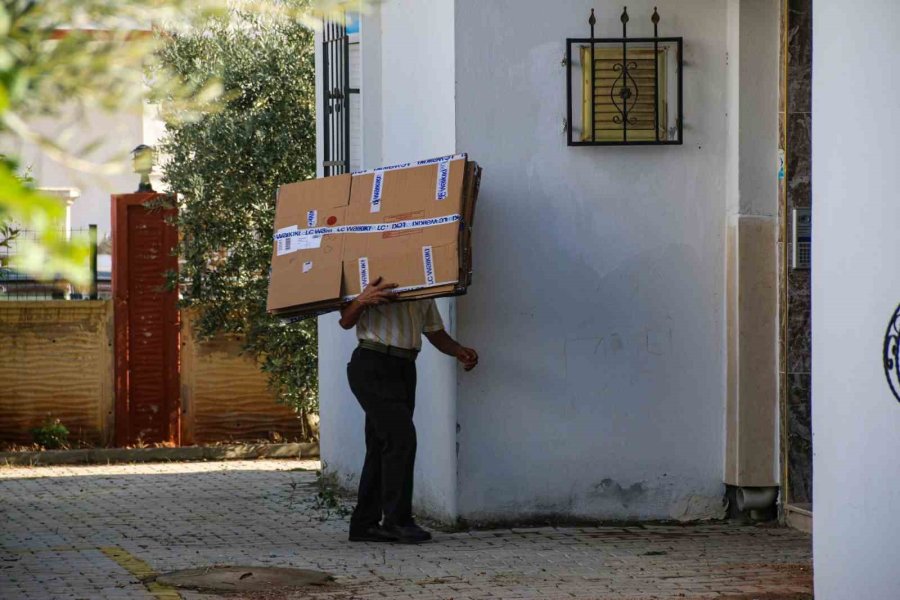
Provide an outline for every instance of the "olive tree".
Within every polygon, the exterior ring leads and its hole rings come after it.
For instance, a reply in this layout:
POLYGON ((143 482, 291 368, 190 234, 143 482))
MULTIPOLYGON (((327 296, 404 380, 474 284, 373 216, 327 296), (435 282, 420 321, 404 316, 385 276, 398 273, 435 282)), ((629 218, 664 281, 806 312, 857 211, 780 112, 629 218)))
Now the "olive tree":
MULTIPOLYGON (((184 305, 191 308, 200 335, 238 334, 244 337, 246 351, 258 358, 280 400, 303 412, 317 411, 316 332, 314 321, 284 326, 265 311, 276 192, 278 185, 315 176, 314 46, 312 30, 300 20, 232 7, 227 15, 211 19, 204 26, 169 35, 159 54, 162 65, 199 88, 212 79, 221 82, 223 93, 216 108, 198 117, 183 114, 177 103, 162 104, 168 130, 161 145, 163 177, 167 190, 179 196, 180 277, 184 305)), ((302 9, 305 2, 293 2, 302 9)))

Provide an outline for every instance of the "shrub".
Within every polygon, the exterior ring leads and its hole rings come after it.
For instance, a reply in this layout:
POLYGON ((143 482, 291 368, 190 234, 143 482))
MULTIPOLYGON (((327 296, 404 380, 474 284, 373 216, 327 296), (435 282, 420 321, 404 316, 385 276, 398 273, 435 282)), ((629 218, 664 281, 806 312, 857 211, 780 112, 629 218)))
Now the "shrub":
POLYGON ((42 426, 32 429, 33 442, 45 449, 62 449, 68 447, 68 442, 69 430, 62 423, 59 419, 48 419, 42 426))

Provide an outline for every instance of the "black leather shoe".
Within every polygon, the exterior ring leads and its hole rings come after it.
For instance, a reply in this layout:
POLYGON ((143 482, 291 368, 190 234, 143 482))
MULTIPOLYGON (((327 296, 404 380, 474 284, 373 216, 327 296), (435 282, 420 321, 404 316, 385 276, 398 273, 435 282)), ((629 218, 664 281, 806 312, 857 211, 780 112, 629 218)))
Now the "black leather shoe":
POLYGON ((397 542, 411 544, 416 544, 428 541, 432 539, 431 533, 415 524, 414 522, 406 525, 385 524, 382 528, 386 533, 395 536, 397 542))
POLYGON ((378 524, 365 529, 357 530, 351 529, 349 536, 349 541, 354 542, 393 542, 398 541, 398 536, 388 532, 378 524))

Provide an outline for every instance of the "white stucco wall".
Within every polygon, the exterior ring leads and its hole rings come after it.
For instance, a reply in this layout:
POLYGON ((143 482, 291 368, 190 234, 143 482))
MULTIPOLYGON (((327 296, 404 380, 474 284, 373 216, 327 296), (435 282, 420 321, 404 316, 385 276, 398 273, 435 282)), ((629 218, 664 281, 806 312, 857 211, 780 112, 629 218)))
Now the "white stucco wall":
POLYGON ((29 125, 39 134, 55 141, 69 153, 99 165, 116 166, 119 170, 113 173, 87 172, 55 160, 35 144, 24 142, 17 138, 8 137, 0 143, 0 149, 19 157, 22 168, 29 169, 39 187, 75 187, 82 193, 71 207, 71 227, 83 228, 96 223, 101 237, 110 231, 111 210, 110 194, 131 192, 137 189, 140 177, 133 172, 130 151, 140 144, 154 145, 164 129, 153 108, 139 104, 120 108, 113 112, 98 110, 90 111, 78 120, 66 114, 61 118, 35 118, 29 125), (98 139, 101 143, 90 152, 82 154, 81 149, 98 139))
POLYGON ((729 212, 745 215, 776 217, 778 209, 778 191, 777 169, 780 38, 780 0, 727 0, 728 35, 727 60, 729 65, 727 91, 727 115, 729 124, 727 198, 729 212))
MULTIPOLYGON (((412 0, 390 0, 363 19, 361 30, 362 57, 363 163, 367 168, 404 161, 448 154, 454 152, 454 69, 453 0, 435 0, 425 3, 412 0)), ((415 420, 419 439, 414 502, 416 510, 449 520, 456 518, 456 368, 453 360, 438 353, 426 343, 417 363, 419 379, 415 420)), ((354 334, 340 329, 335 314, 319 318, 320 345, 321 451, 328 468, 350 487, 356 484, 364 456, 363 415, 347 386, 345 365, 356 342, 354 334)), ((442 299, 438 304, 448 330, 453 333, 455 326, 455 300, 442 299)))
MULTIPOLYGON (((749 3, 690 0, 662 10, 661 34, 685 36, 685 146, 670 148, 567 148, 562 128, 565 106, 564 38, 585 36, 590 7, 597 8, 598 36, 618 36, 621 4, 573 0, 551 4, 534 0, 387 1, 362 21, 363 162, 367 167, 464 150, 486 167, 476 231, 475 283, 467 297, 439 302, 450 329, 482 353, 482 366, 468 375, 427 347, 420 359, 416 509, 449 519, 491 520, 555 514, 593 518, 704 518, 722 515, 725 403, 724 237, 729 213, 773 218, 775 202, 776 106, 769 106, 777 80, 776 49, 749 55, 745 64, 727 54, 757 32, 777 32, 777 1, 749 3), (739 86, 771 70, 772 81, 742 96, 739 86), (752 120, 761 110, 768 117, 764 124, 752 120)), ((346 385, 345 363, 356 341, 329 316, 319 319, 323 459, 349 485, 354 485, 363 458, 362 414, 346 385)), ((629 5, 631 35, 649 35, 652 1, 629 5)))
POLYGON ((883 372, 881 349, 890 317, 900 301, 900 275, 896 261, 898 246, 896 231, 900 218, 896 174, 900 158, 900 120, 896 115, 897 96, 900 91, 900 69, 896 61, 900 48, 895 28, 900 16, 900 4, 892 0, 860 0, 848 14, 848 4, 839 0, 815 0, 813 76, 813 146, 812 403, 814 458, 814 533, 815 591, 817 600, 869 599, 886 600, 897 598, 900 587, 900 527, 895 512, 900 500, 900 479, 897 475, 900 452, 900 404, 891 394, 883 372), (863 90, 865 110, 847 109, 858 104, 863 90))
MULTIPOLYGON (((595 518, 701 518, 721 514, 723 459, 724 385, 723 244, 726 202, 726 3, 715 0, 689 0, 661 5, 660 34, 685 36, 685 146, 665 148, 568 148, 565 141, 564 39, 586 36, 589 8, 596 8, 598 36, 619 37, 622 4, 610 1, 456 0, 457 149, 468 152, 485 167, 475 238, 475 280, 468 296, 458 299, 460 340, 479 349, 483 362, 475 372, 458 377, 460 513, 463 518, 486 520, 554 513, 595 518)), ((650 18, 655 1, 630 1, 629 35, 652 35, 650 18)))

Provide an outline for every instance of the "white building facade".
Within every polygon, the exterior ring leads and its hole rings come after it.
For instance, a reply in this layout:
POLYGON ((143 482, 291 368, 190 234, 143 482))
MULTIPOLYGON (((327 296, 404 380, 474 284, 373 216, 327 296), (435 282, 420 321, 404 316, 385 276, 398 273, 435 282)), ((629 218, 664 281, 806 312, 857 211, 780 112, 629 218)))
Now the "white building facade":
MULTIPOLYGON (((685 36, 684 104, 686 144, 678 147, 568 148, 563 127, 566 114, 564 39, 585 36, 590 8, 596 8, 598 38, 619 36, 621 6, 611 2, 391 1, 363 16, 359 33, 351 37, 360 88, 360 154, 350 161, 364 167, 466 151, 485 168, 475 239, 475 281, 468 295, 439 303, 452 332, 481 353, 483 363, 473 373, 461 373, 451 360, 429 350, 419 358, 420 382, 416 421, 420 438, 416 494, 419 509, 448 520, 491 521, 528 517, 698 519, 722 516, 727 451, 726 408, 746 398, 727 395, 729 334, 726 319, 726 249, 729 227, 752 241, 773 239, 777 194, 778 2, 690 1, 662 9, 661 34, 685 36), (750 35, 769 37, 771 50, 728 62, 750 35), (777 74, 742 97, 737 86, 760 70, 777 74), (756 114, 765 114, 768 122, 746 125, 756 114)), ((346 384, 345 363, 356 341, 330 315, 320 318, 320 377, 323 457, 329 468, 352 483, 362 463, 362 414, 346 384)), ((770 417, 753 459, 732 468, 733 485, 777 486, 777 426, 770 417)), ((771 381, 763 386, 764 414, 775 417, 775 322, 763 336, 771 381)), ((652 34, 652 1, 629 4, 632 36, 652 34)), ((774 246, 767 255, 774 290, 774 246)))
MULTIPOLYGON (((419 434, 415 510, 446 521, 483 523, 547 519, 704 519, 724 517, 726 489, 772 497, 784 483, 784 380, 780 375, 786 221, 779 199, 779 112, 783 113, 783 3, 778 0, 685 0, 675 3, 629 2, 629 36, 652 35, 651 13, 660 4, 660 35, 684 36, 684 145, 668 147, 571 147, 566 144, 565 38, 586 36, 589 10, 595 8, 597 37, 621 37, 621 4, 605 0, 386 0, 364 15, 350 42, 358 90, 351 159, 354 170, 465 151, 484 168, 475 234, 474 282, 466 296, 438 301, 451 333, 480 352, 482 364, 469 374, 429 347, 420 355, 416 423, 419 434)), ((888 513, 900 496, 895 464, 900 442, 900 403, 890 394, 881 357, 885 330, 900 297, 892 267, 891 228, 897 208, 889 180, 897 131, 890 106, 879 104, 866 119, 845 118, 860 88, 890 103, 898 80, 866 56, 895 56, 900 49, 888 30, 900 9, 890 0, 867 0, 852 9, 835 0, 816 0, 814 97, 816 231, 813 246, 813 327, 817 598, 894 598, 900 579, 895 568, 900 532, 888 513)), ((357 340, 330 315, 319 317, 322 460, 349 487, 355 486, 363 456, 363 415, 347 385, 345 365, 357 340)))
POLYGON ((814 540, 816 599, 868 598, 886 600, 900 596, 900 526, 891 511, 900 501, 900 396, 893 396, 885 376, 890 377, 897 392, 898 364, 889 365, 882 355, 894 358, 898 322, 894 317, 900 298, 900 277, 894 261, 898 243, 894 232, 900 216, 895 175, 900 159, 900 120, 894 115, 900 82, 900 70, 894 58, 900 54, 900 43, 892 26, 900 17, 900 5, 892 0, 868 0, 854 5, 850 19, 847 4, 836 0, 816 0, 813 84, 813 184, 815 188, 813 258, 813 420, 816 518, 814 540), (846 107, 863 88, 871 104, 846 119, 846 107))

